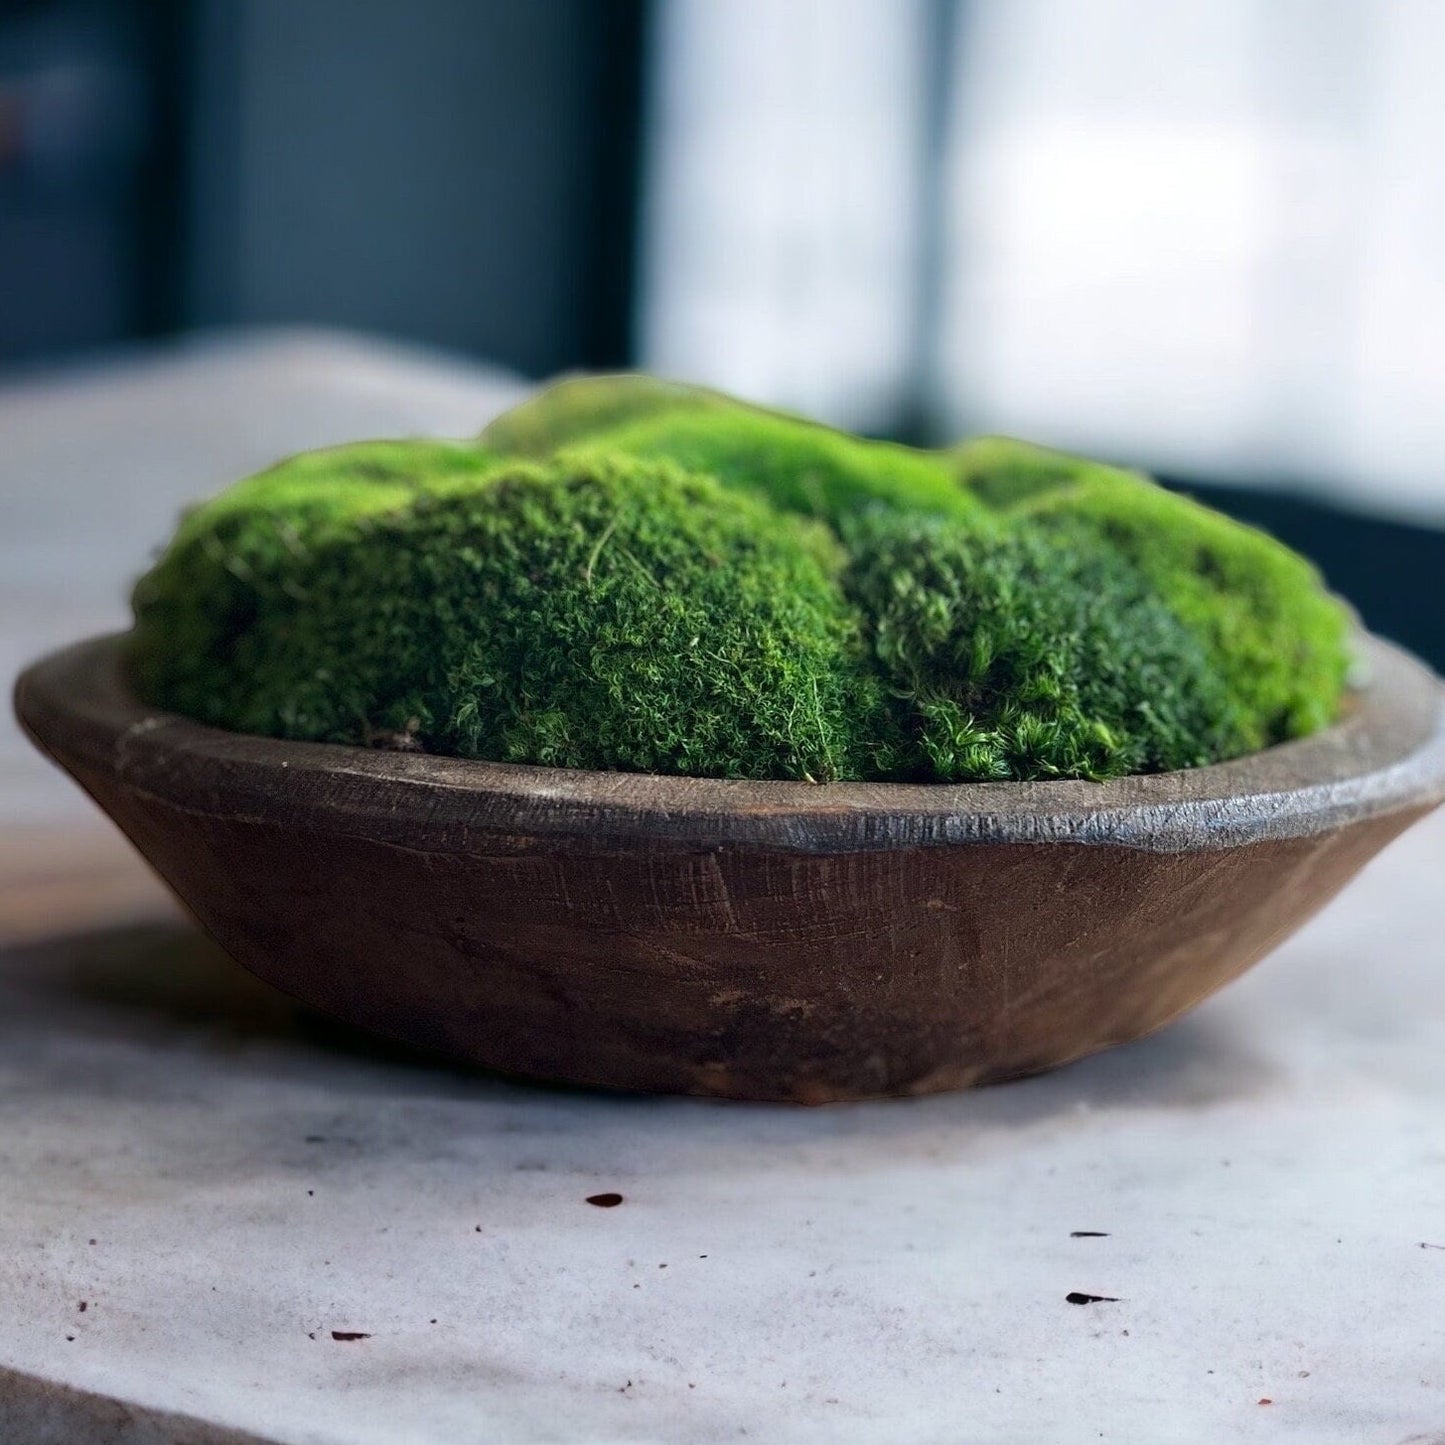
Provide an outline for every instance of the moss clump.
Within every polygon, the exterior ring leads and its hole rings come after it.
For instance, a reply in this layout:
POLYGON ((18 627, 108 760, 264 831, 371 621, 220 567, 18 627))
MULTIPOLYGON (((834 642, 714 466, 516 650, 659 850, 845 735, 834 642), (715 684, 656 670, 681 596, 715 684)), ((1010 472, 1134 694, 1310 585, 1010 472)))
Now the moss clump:
POLYGON ((1001 438, 983 438, 955 451, 963 483, 1015 525, 1064 541, 1076 550, 1103 548, 1134 566, 1152 591, 1207 648, 1210 664, 1228 691, 1234 718, 1229 753, 1241 753, 1318 730, 1335 717, 1349 664, 1347 611, 1326 592, 1314 566, 1269 536, 1158 486, 1141 475, 1001 438))
POLYGON ((547 463, 479 464, 376 506, 367 481, 352 511, 329 506, 310 529, 290 503, 273 510, 227 504, 190 519, 179 542, 137 590, 135 658, 150 694, 195 717, 245 731, 326 741, 408 743, 445 753, 560 766, 820 780, 859 775, 879 766, 883 688, 864 669, 859 624, 838 586, 843 557, 828 533, 668 464, 575 452, 547 463), (174 624, 188 606, 193 616, 184 649, 176 648, 174 624))
POLYGON ((908 715, 900 729, 919 746, 923 774, 952 781, 1112 776, 1195 766, 1239 750, 1241 736, 1231 699, 1200 641, 1149 588, 1141 574, 1115 554, 1001 526, 963 529, 934 517, 874 515, 850 528, 849 592, 870 623, 874 655, 908 715))
POLYGON ((776 507, 834 524, 868 506, 966 517, 978 513, 979 505, 958 483, 947 456, 865 439, 783 413, 749 405, 708 390, 626 375, 582 378, 558 383, 482 432, 482 445, 498 452, 537 456, 580 441, 595 449, 642 458, 669 460, 733 487, 760 494, 776 507))
POLYGON ((1275 542, 1124 471, 1003 439, 984 438, 940 454, 870 442, 697 388, 619 376, 563 382, 495 422, 476 443, 374 442, 303 455, 246 481, 188 514, 160 562, 136 587, 132 662, 139 689, 155 703, 237 730, 313 740, 420 747, 437 752, 548 765, 759 778, 952 780, 1107 776, 1204 764, 1314 729, 1333 717, 1344 685, 1347 619, 1308 564, 1275 542))
MULTIPOLYGON (((137 623, 132 649, 134 673, 144 694, 177 711, 223 726, 275 735, 351 740, 363 718, 353 710, 345 725, 322 726, 319 713, 330 717, 335 708, 315 707, 311 695, 328 690, 317 677, 283 701, 270 704, 278 666, 266 654, 273 641, 293 629, 291 675, 335 627, 333 618, 307 615, 313 592, 331 565, 370 535, 375 522, 406 509, 421 494, 475 486, 488 470, 485 454, 475 446, 450 442, 378 440, 304 453, 240 482, 185 515, 159 563, 138 582, 132 599, 137 623)), ((333 679, 336 692, 360 691, 345 652, 308 663, 333 679)))

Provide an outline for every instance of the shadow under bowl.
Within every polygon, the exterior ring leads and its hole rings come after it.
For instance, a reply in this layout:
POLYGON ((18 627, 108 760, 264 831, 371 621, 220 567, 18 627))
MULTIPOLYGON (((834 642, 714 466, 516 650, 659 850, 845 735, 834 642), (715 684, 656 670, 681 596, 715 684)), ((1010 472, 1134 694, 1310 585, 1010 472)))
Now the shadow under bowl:
POLYGON ((812 1103, 954 1089, 1052 1068, 1157 1029, 1248 968, 1316 912, 1388 841, 1445 797, 1445 689, 1423 665, 1379 639, 1362 639, 1370 677, 1339 724, 1314 736, 1209 768, 1108 781, 938 785, 752 782, 561 770, 286 741, 226 732, 144 706, 124 682, 121 636, 88 640, 34 664, 16 684, 16 712, 33 739, 95 798, 222 947, 264 980, 345 1022, 513 1074, 614 1088, 812 1103))

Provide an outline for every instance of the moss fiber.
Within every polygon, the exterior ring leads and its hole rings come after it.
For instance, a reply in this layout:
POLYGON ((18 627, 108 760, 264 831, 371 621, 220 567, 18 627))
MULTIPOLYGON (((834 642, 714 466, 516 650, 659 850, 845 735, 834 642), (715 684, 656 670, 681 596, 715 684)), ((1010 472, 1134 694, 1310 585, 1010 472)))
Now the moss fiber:
POLYGON ((1203 765, 1319 729, 1337 715, 1348 665, 1348 616, 1307 562, 1278 543, 1129 472, 999 437, 933 453, 862 439, 707 391, 638 376, 562 381, 493 423, 475 442, 376 441, 303 454, 242 482, 187 514, 157 565, 137 583, 130 660, 138 688, 153 703, 236 731, 554 766, 761 779, 959 781, 1114 776, 1203 765))

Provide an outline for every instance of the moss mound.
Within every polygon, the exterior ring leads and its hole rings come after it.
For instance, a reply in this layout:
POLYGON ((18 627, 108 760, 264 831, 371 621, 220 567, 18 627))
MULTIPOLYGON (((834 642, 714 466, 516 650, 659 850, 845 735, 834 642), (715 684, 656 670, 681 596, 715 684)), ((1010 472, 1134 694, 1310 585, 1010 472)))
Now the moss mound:
MULTIPOLYGON (((369 477, 357 492, 355 509, 296 510, 297 493, 274 476, 262 492, 279 507, 226 504, 188 520, 176 545, 137 589, 135 660, 147 692, 179 711, 241 731, 325 741, 379 742, 475 757, 573 767, 824 780, 867 773, 879 765, 883 687, 866 669, 859 625, 838 584, 843 555, 829 533, 667 463, 577 452, 546 463, 480 464, 410 488, 379 506, 369 477)), ((344 470, 356 459, 346 448, 329 459, 344 470)))
POLYGON ((1325 589, 1312 564, 1266 534, 1158 486, 1140 475, 1003 438, 982 438, 955 450, 961 481, 1018 528, 1049 535, 1079 550, 1106 550, 1134 566, 1152 591, 1206 647, 1211 665, 1228 690, 1234 714, 1233 733, 1220 757, 1245 752, 1318 730, 1335 718, 1349 665, 1347 612, 1325 589))
POLYGON ((241 732, 397 747, 544 765, 756 778, 969 780, 1108 776, 1205 764, 1318 728, 1336 715, 1347 664, 1347 617, 1305 561, 1273 541, 1127 472, 1005 439, 983 438, 939 454, 872 442, 710 392, 640 377, 564 381, 493 423, 476 442, 371 442, 306 454, 240 483, 187 515, 160 561, 137 585, 131 659, 138 688, 154 703, 241 732))
POLYGON ((481 445, 503 454, 544 456, 561 447, 578 444, 641 458, 664 459, 714 477, 727 486, 762 494, 775 506, 834 524, 868 506, 966 516, 981 510, 972 495, 960 486, 947 456, 865 439, 783 413, 749 405, 708 390, 633 376, 599 376, 559 382, 482 432, 481 445))
POLYGON ((870 619, 874 656, 908 714, 902 730, 922 750, 921 773, 949 781, 1111 776, 1196 766, 1240 750, 1242 736, 1229 694, 1201 642, 1150 589, 1141 574, 1115 554, 1001 526, 964 530, 935 517, 875 515, 848 529, 853 558, 847 584, 861 614, 870 619))
POLYGON ((402 512, 424 493, 475 486, 488 469, 481 450, 463 443, 381 440, 303 453, 235 485, 183 516, 176 534, 157 565, 138 582, 132 599, 137 625, 132 648, 133 669, 142 692, 164 706, 220 726, 280 736, 346 741, 365 737, 365 712, 352 708, 342 721, 323 726, 319 715, 339 715, 339 708, 316 702, 318 694, 362 691, 355 668, 343 651, 330 658, 314 656, 323 638, 349 629, 311 605, 329 570, 369 536, 379 521, 402 512), (298 686, 295 674, 308 665, 317 673, 298 686))

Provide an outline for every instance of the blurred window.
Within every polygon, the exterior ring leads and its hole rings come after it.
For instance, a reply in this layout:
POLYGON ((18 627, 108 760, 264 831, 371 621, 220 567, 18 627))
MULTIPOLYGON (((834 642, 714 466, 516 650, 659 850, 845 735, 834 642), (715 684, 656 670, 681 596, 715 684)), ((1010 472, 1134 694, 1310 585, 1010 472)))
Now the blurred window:
POLYGON ((639 346, 648 366, 864 426, 889 424, 904 401, 912 363, 912 287, 920 229, 920 160, 925 112, 918 71, 930 15, 927 0, 671 0, 656 7, 655 63, 643 212, 645 242, 639 346))
POLYGON ((1005 5, 933 0, 675 0, 660 8, 641 334, 647 363, 862 427, 899 427, 921 413, 934 435, 1003 429, 1148 464, 1286 483, 1301 478, 1400 512, 1445 516, 1445 367, 1438 339, 1445 324, 1445 85, 1445 5, 1426 0, 1018 0, 1005 5), (930 85, 942 71, 942 142, 930 121, 930 85))

